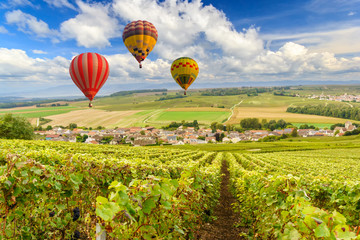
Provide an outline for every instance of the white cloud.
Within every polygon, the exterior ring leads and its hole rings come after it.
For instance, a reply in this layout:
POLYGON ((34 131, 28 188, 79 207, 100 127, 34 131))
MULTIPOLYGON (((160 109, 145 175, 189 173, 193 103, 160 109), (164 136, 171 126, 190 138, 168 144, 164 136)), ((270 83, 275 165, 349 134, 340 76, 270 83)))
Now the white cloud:
MULTIPOLYGON (((332 52, 336 54, 343 54, 360 52, 360 44, 358 44, 358 36, 360 36, 360 27, 355 26, 353 27, 340 26, 340 29, 324 31, 313 32, 309 32, 296 34, 269 34, 260 36, 266 40, 274 42, 275 41, 285 42, 290 41, 307 46, 311 52, 332 52)), ((331 28, 334 29, 335 25, 331 28)))
POLYGON ((356 12, 352 11, 351 10, 348 14, 348 16, 352 16, 356 14, 356 12))
MULTIPOLYGON (((145 19, 153 23, 158 30, 159 36, 154 52, 168 63, 180 56, 187 56, 192 57, 199 63, 200 69, 198 80, 215 81, 235 81, 251 79, 255 76, 266 76, 266 80, 279 75, 285 75, 289 78, 305 75, 330 75, 335 72, 348 71, 360 71, 355 66, 360 62, 356 60, 340 59, 335 57, 334 53, 342 53, 360 51, 360 45, 356 43, 360 28, 356 27, 333 31, 292 35, 260 35, 260 29, 252 27, 237 32, 232 23, 226 18, 225 14, 212 6, 204 6, 201 1, 177 1, 167 0, 161 3, 151 0, 139 0, 135 2, 130 0, 114 0, 113 8, 115 13, 126 23, 134 20, 145 19), (275 50, 270 50, 264 45, 264 40, 270 41, 281 40, 282 44, 275 50)), ((162 73, 168 75, 168 69, 162 73)), ((131 77, 131 73, 126 77, 131 77)))
POLYGON ((0 3, 0 9, 8 9, 16 7, 20 7, 27 6, 36 7, 28 0, 9 0, 4 3, 0 3))
POLYGON ((25 51, 17 49, 0 48, 0 81, 22 81, 26 82, 30 81, 43 82, 48 82, 52 84, 56 83, 58 81, 62 81, 65 79, 69 79, 69 75, 68 70, 70 61, 62 57, 56 57, 52 59, 32 58, 27 55, 25 51))
MULTIPOLYGON (((351 27, 336 30, 298 34, 292 34, 262 35, 259 28, 251 27, 240 31, 236 30, 225 14, 212 6, 204 6, 200 0, 186 1, 165 0, 161 2, 153 0, 114 0, 113 3, 106 4, 77 1, 79 12, 76 16, 62 23, 58 31, 49 29, 46 23, 20 11, 14 11, 7 14, 7 22, 16 24, 21 31, 32 33, 40 37, 57 37, 63 40, 76 40, 79 46, 89 48, 100 48, 110 46, 113 38, 121 42, 122 31, 126 23, 141 19, 151 21, 156 27, 159 34, 158 41, 153 52, 143 65, 143 69, 139 70, 137 62, 129 52, 123 46, 121 54, 105 55, 110 65, 110 73, 108 84, 115 83, 167 82, 173 81, 170 72, 170 66, 173 60, 182 56, 193 57, 198 63, 200 70, 197 82, 211 82, 266 81, 295 79, 312 80, 322 79, 337 80, 340 73, 342 80, 349 80, 360 79, 360 57, 354 58, 344 58, 338 57, 334 54, 360 52, 360 46, 357 42, 360 31, 360 27, 351 27), (274 47, 274 42, 281 43, 274 47), (267 41, 268 45, 263 44, 267 41)), ((24 51, 11 49, 0 49, 0 75, 28 81, 33 80, 54 82, 69 79, 68 69, 71 59, 56 57, 52 59, 42 58, 30 58, 24 51), (2 63, 3 58, 8 59, 2 63)), ((39 50, 33 53, 42 54, 39 50)))
POLYGON ((66 21, 61 24, 60 31, 62 35, 62 40, 72 39, 76 39, 78 45, 83 46, 88 48, 92 47, 96 47, 100 48, 105 47, 111 45, 109 39, 121 36, 120 27, 117 20, 109 15, 109 5, 103 5, 100 3, 87 4, 78 0, 78 6, 81 12, 74 18, 70 19, 66 21))
POLYGON ((157 29, 159 34, 158 43, 155 51, 158 55, 167 59, 171 59, 169 55, 175 55, 180 56, 189 52, 193 56, 198 56, 205 52, 204 48, 208 47, 221 49, 226 54, 242 57, 250 57, 259 53, 263 47, 263 42, 257 35, 258 29, 252 28, 239 32, 235 30, 232 24, 226 17, 224 13, 210 5, 204 6, 200 0, 190 2, 184 1, 174 1, 168 0, 161 3, 151 0, 139 0, 135 2, 131 0, 114 0, 113 8, 115 13, 122 19, 127 22, 141 19, 145 19, 153 23, 157 29), (146 11, 143 10, 146 5, 146 11))
POLYGON ((35 54, 47 54, 47 52, 40 50, 33 50, 31 51, 35 54))
POLYGON ((343 12, 354 11, 354 9, 359 9, 360 0, 312 0, 307 3, 306 2, 305 8, 309 11, 311 11, 319 14, 323 14, 334 13, 343 12))
POLYGON ((37 36, 37 37, 44 38, 53 37, 57 35, 56 31, 49 28, 48 24, 41 20, 39 20, 35 17, 29 14, 25 13, 20 10, 13 10, 15 11, 8 12, 5 14, 6 20, 8 24, 15 24, 18 28, 18 30, 24 32, 28 34, 33 34, 37 36))
POLYGON ((7 29, 3 26, 0 26, 0 33, 6 34, 7 33, 8 33, 7 29))
POLYGON ((51 6, 53 6, 59 8, 66 7, 71 9, 76 10, 75 6, 68 2, 70 1, 67 0, 43 0, 51 6))

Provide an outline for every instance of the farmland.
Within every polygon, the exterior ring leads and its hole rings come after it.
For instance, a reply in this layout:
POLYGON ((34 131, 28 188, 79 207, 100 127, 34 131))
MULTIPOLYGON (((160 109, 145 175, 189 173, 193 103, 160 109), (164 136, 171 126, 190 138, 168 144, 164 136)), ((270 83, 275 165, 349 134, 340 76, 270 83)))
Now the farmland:
MULTIPOLYGON (((293 123, 297 126, 305 123, 322 127, 328 127, 335 123, 344 123, 347 119, 301 114, 289 113, 285 110, 290 106, 299 106, 328 103, 342 105, 346 105, 347 103, 328 101, 322 101, 314 99, 284 96, 275 96, 271 92, 262 93, 257 96, 238 95, 224 96, 202 96, 199 90, 188 91, 187 97, 159 101, 164 95, 156 92, 142 93, 134 93, 130 95, 95 98, 93 112, 88 111, 86 101, 82 102, 69 102, 69 106, 65 107, 54 107, 38 108, 30 107, 18 109, 5 109, 0 111, 0 115, 9 112, 31 118, 45 117, 53 121, 46 123, 53 126, 60 125, 65 125, 73 122, 81 126, 92 127, 103 126, 108 128, 152 125, 155 127, 160 127, 168 124, 173 121, 190 121, 197 120, 201 126, 208 126, 213 122, 237 125, 242 119, 252 117, 261 119, 274 120, 284 119, 285 121, 293 123)), ((168 91, 166 96, 177 96, 178 91, 168 91)), ((311 86, 309 89, 296 91, 304 94, 311 90, 311 86)), ((343 87, 345 92, 349 88, 343 87)), ((355 107, 359 104, 351 103, 355 107)), ((289 92, 295 92, 296 90, 289 90, 289 92)), ((313 87, 314 92, 318 87, 313 87)), ((324 88, 320 88, 324 93, 324 88)), ((333 89, 329 88, 330 93, 333 89)))
POLYGON ((360 188, 359 165, 360 138, 353 136, 336 139, 332 138, 284 141, 267 143, 210 144, 210 146, 158 147, 136 147, 76 144, 77 143, 6 140, 0 140, 0 171, 1 175, 0 224, 2 235, 11 239, 44 237, 54 239, 70 238, 76 231, 84 240, 95 237, 95 224, 100 222, 109 239, 114 239, 115 236, 161 238, 165 236, 169 239, 195 239, 196 233, 205 221, 210 221, 221 192, 224 185, 220 185, 222 166, 229 166, 228 175, 232 191, 237 200, 232 207, 239 220, 237 224, 232 226, 235 232, 243 231, 243 237, 255 237, 261 239, 327 239, 348 237, 354 239, 358 233, 359 219, 357 212, 360 188), (38 227, 32 228, 35 223, 38 227))

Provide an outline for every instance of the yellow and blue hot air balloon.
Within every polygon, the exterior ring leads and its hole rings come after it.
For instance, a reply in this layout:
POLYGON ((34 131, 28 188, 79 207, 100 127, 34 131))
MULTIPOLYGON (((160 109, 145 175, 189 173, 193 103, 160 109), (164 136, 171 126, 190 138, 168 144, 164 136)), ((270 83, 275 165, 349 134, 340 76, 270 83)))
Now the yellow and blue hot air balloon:
POLYGON ((147 21, 137 20, 139 21, 134 21, 126 25, 123 34, 123 40, 125 45, 133 56, 134 56, 139 63, 139 67, 142 68, 141 62, 145 60, 148 55, 153 49, 156 43, 158 36, 157 30, 153 24, 147 21))
POLYGON ((182 57, 173 61, 172 65, 171 66, 171 72, 172 76, 177 83, 185 90, 183 95, 186 95, 186 91, 190 85, 194 82, 199 72, 199 68, 197 63, 196 62, 196 61, 191 58, 187 57, 182 57))

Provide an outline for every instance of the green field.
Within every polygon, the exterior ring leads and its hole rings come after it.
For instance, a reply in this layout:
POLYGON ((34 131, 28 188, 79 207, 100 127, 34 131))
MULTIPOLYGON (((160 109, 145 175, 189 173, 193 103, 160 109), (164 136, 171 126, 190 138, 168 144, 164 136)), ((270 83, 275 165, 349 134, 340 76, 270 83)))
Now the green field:
POLYGON ((213 144, 187 145, 167 146, 169 148, 174 148, 192 150, 210 151, 223 152, 234 152, 245 153, 243 152, 258 154, 256 153, 272 152, 293 151, 327 149, 334 149, 339 148, 343 149, 348 148, 360 148, 360 136, 347 136, 345 137, 336 138, 332 137, 320 137, 302 138, 302 137, 280 140, 282 141, 270 142, 253 142, 255 141, 233 143, 213 144))
MULTIPOLYGON (((196 120, 203 126, 207 126, 213 122, 239 125, 240 121, 245 118, 255 118, 271 120, 277 120, 282 119, 295 125, 299 126, 304 123, 318 127, 329 127, 335 123, 345 123, 347 119, 336 118, 302 114, 289 113, 285 112, 288 106, 301 106, 311 104, 335 104, 349 107, 349 103, 330 101, 323 101, 301 97, 276 96, 272 93, 262 93, 257 96, 247 96, 247 94, 227 96, 201 96, 201 90, 193 90, 188 92, 187 97, 158 101, 164 95, 157 93, 137 93, 124 96, 106 97, 97 98, 93 101, 94 109, 103 110, 106 115, 105 122, 96 115, 94 120, 92 116, 84 115, 84 119, 76 118, 81 124, 91 124, 91 127, 102 125, 109 128, 114 127, 123 127, 152 125, 156 127, 160 127, 174 121, 192 121, 196 120), (195 108, 206 108, 206 111, 202 110, 198 113, 194 113, 195 108), (139 111, 132 114, 120 114, 127 111, 139 111), (175 113, 172 111, 182 108, 181 113, 175 113), (229 121, 224 122, 230 115, 232 116, 229 121), (218 112, 219 109, 227 111, 227 112, 218 112), (230 113, 233 108, 233 114, 230 113)), ((11 109, 11 111, 1 110, 0 115, 9 112, 16 114, 20 114, 25 117, 30 118, 48 117, 58 115, 59 119, 63 119, 64 114, 74 111, 74 116, 80 115, 78 110, 87 109, 88 101, 82 102, 69 102, 70 106, 64 107, 59 107, 11 109)), ((313 94, 343 94, 347 92, 352 93, 351 89, 357 90, 358 86, 302 86, 284 91, 288 93, 297 93, 303 96, 313 91, 313 94)), ((180 93, 180 91, 168 91, 166 95, 173 96, 180 93)), ((60 121, 56 121, 48 123, 54 126, 60 121)), ((355 107, 360 105, 359 103, 350 103, 355 107)))
POLYGON ((0 115, 3 114, 9 113, 10 112, 14 114, 19 113, 39 112, 48 111, 50 112, 64 110, 74 110, 78 108, 71 106, 60 106, 58 107, 50 107, 32 108, 27 108, 19 110, 12 109, 10 110, 0 110, 0 115))
POLYGON ((192 111, 188 112, 182 111, 177 112, 173 111, 166 111, 164 112, 159 113, 161 114, 156 115, 148 120, 149 123, 165 123, 174 121, 181 122, 182 120, 189 121, 193 121, 199 119, 198 122, 206 124, 211 124, 211 122, 222 122, 227 119, 230 113, 228 112, 216 112, 192 111))
POLYGON ((293 123, 294 126, 299 127, 302 125, 305 125, 306 124, 310 126, 311 125, 312 125, 318 128, 327 128, 331 129, 329 128, 334 124, 320 123, 293 123))
POLYGON ((360 187, 359 166, 360 136, 333 138, 298 138, 271 143, 249 142, 234 144, 216 144, 173 146, 141 147, 102 145, 45 141, 0 140, 0 187, 4 194, 0 194, 0 239, 30 239, 71 239, 75 230, 80 232, 82 239, 96 239, 95 229, 97 224, 106 232, 109 239, 141 239, 144 235, 152 239, 199 239, 193 233, 203 226, 207 226, 215 221, 218 207, 228 216, 230 210, 235 217, 233 224, 227 226, 227 231, 241 230, 244 239, 356 239, 360 223, 359 200, 360 187), (235 201, 229 208, 222 207, 224 188, 230 188, 235 201), (229 179, 228 184, 224 184, 225 177, 229 179), (325 237, 332 235, 336 238, 325 237))
POLYGON ((80 109, 79 108, 72 106, 61 106, 59 107, 51 107, 31 108, 14 109, 4 110, 0 111, 0 115, 4 115, 5 114, 10 113, 27 118, 37 118, 44 117, 61 114, 67 113, 76 110, 80 109))

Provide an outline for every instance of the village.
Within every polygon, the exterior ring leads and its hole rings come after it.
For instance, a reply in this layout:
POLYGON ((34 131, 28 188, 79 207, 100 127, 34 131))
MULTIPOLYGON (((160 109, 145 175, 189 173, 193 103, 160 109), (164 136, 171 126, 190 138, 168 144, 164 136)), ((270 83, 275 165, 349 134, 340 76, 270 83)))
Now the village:
POLYGON ((79 128, 69 129, 64 129, 60 127, 54 127, 53 129, 45 131, 34 131, 42 140, 51 141, 81 142, 89 144, 112 144, 110 145, 126 144, 137 146, 169 144, 173 145, 194 144, 221 143, 236 143, 242 141, 258 141, 271 136, 279 137, 284 135, 289 136, 296 132, 295 136, 304 137, 311 137, 332 136, 336 137, 343 136, 345 132, 354 130, 357 128, 349 121, 345 123, 345 127, 337 127, 333 130, 325 129, 299 129, 291 128, 279 129, 271 131, 267 130, 247 130, 243 132, 233 131, 228 131, 216 130, 215 132, 209 128, 202 128, 197 130, 193 127, 187 127, 179 126, 176 130, 172 131, 150 127, 136 127, 98 130, 84 130, 79 128))
POLYGON ((329 95, 323 95, 325 94, 318 95, 314 95, 307 97, 310 99, 328 100, 330 101, 347 102, 360 102, 360 95, 353 95, 345 93, 345 94, 337 96, 329 95))

